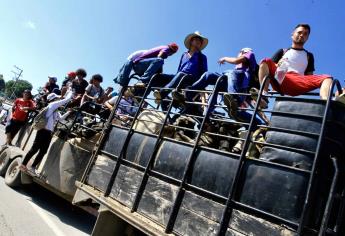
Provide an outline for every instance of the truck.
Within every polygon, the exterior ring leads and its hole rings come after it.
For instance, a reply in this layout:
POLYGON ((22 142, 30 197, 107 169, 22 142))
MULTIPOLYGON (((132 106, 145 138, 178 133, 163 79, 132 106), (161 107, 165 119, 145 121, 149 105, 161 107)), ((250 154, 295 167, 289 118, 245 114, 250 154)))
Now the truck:
MULTIPOLYGON (((34 181, 59 190, 60 194, 69 189, 68 195, 73 204, 90 207, 98 211, 97 220, 91 235, 261 235, 345 235, 345 185, 344 180, 345 104, 332 99, 334 90, 342 91, 339 82, 333 81, 328 100, 321 100, 312 94, 296 97, 291 97, 272 92, 268 96, 271 105, 266 109, 259 107, 263 97, 261 88, 255 101, 248 106, 239 108, 239 113, 249 114, 249 119, 237 120, 210 109, 209 104, 216 103, 217 110, 227 110, 218 99, 224 94, 218 87, 224 76, 220 76, 215 86, 211 90, 193 91, 209 100, 186 101, 182 105, 169 98, 154 103, 153 91, 160 89, 151 85, 159 76, 155 75, 146 87, 139 89, 132 85, 123 87, 112 111, 94 145, 89 145, 90 150, 86 151, 70 144, 71 133, 58 131, 45 161, 40 165, 44 178, 32 177, 34 181), (127 105, 137 109, 134 115, 118 114, 123 94, 129 91, 134 94, 137 102, 127 105), (185 107, 198 107, 191 113, 184 113, 185 107), (162 109, 162 102, 168 104, 166 109, 162 109)), ((11 148, 4 149, 11 160, 5 175, 13 175, 13 180, 25 182, 25 176, 31 173, 13 173, 12 165, 27 150, 24 144, 20 152, 11 148)), ((232 94, 249 98, 251 94, 232 94)))

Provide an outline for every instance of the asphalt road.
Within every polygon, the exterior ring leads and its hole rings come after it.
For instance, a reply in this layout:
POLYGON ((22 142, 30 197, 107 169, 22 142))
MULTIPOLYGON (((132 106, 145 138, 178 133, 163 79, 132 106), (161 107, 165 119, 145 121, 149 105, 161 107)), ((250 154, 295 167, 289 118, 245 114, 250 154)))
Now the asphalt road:
MULTIPOLYGON (((0 177, 0 236, 48 236, 52 235, 63 236, 73 236, 90 235, 96 219, 95 217, 74 206, 70 203, 50 192, 38 185, 34 184, 16 189, 9 188, 4 182, 4 178, 0 177)), ((0 144, 4 143, 5 139, 3 126, 0 126, 0 144)))

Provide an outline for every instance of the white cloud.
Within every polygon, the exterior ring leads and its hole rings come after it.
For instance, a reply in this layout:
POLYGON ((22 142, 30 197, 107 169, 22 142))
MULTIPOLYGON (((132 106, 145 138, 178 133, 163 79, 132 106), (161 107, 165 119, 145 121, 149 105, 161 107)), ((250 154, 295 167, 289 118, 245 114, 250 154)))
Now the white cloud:
POLYGON ((36 24, 32 21, 28 20, 30 21, 27 21, 23 23, 24 27, 29 29, 34 30, 36 29, 36 24))

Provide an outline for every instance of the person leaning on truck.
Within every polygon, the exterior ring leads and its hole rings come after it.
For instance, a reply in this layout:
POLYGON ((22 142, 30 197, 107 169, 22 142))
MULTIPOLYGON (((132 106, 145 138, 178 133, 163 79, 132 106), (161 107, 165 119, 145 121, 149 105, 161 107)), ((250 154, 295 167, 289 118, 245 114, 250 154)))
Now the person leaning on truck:
POLYGON ((14 103, 12 109, 12 117, 5 129, 6 139, 6 145, 12 145, 11 143, 13 139, 20 129, 24 126, 28 116, 28 112, 36 109, 36 105, 32 99, 31 91, 26 89, 23 93, 23 97, 21 98, 17 98, 14 103))
MULTIPOLYGON (((315 89, 320 88, 320 95, 321 99, 327 99, 330 86, 332 82, 332 77, 328 75, 313 75, 314 69, 314 57, 312 53, 304 49, 304 45, 308 40, 311 30, 310 26, 307 24, 298 24, 292 33, 292 46, 287 49, 279 49, 271 59, 267 58, 262 60, 259 69, 259 78, 261 85, 266 76, 269 76, 275 80, 270 82, 274 90, 286 95, 295 96, 302 95, 315 89)), ((269 83, 266 82, 263 93, 265 96, 268 92, 269 83)), ((265 108, 268 104, 261 104, 265 108)))
POLYGON ((164 63, 164 59, 172 55, 178 51, 178 45, 175 43, 169 43, 171 44, 156 47, 148 50, 141 50, 134 52, 128 57, 126 62, 121 68, 118 75, 114 80, 114 82, 119 84, 122 86, 127 86, 129 82, 129 77, 132 70, 137 74, 141 76, 140 78, 141 82, 147 84, 150 80, 152 76, 156 73, 161 70, 164 63))
POLYGON ((47 107, 46 116, 46 124, 45 128, 38 130, 32 146, 31 148, 25 156, 22 162, 21 168, 25 170, 27 169, 27 165, 30 159, 38 152, 37 156, 36 156, 34 161, 29 169, 33 174, 36 174, 36 166, 40 163, 44 156, 47 152, 51 141, 55 123, 60 120, 64 120, 70 113, 69 111, 62 115, 58 112, 58 108, 66 104, 71 100, 73 95, 72 91, 68 91, 63 99, 59 100, 60 96, 54 93, 49 94, 47 97, 49 103, 47 107))

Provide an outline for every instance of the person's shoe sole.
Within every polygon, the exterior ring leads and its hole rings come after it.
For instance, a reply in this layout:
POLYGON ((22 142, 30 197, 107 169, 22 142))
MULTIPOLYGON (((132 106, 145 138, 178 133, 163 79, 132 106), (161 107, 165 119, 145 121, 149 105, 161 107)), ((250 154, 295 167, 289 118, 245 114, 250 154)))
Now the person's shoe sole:
POLYGON ((155 99, 155 103, 159 105, 160 103, 161 105, 161 95, 159 91, 157 90, 156 89, 153 93, 153 95, 155 99))
POLYGON ((228 110, 228 114, 231 118, 238 119, 237 114, 238 107, 237 100, 230 94, 225 94, 224 97, 224 104, 227 106, 228 110))

